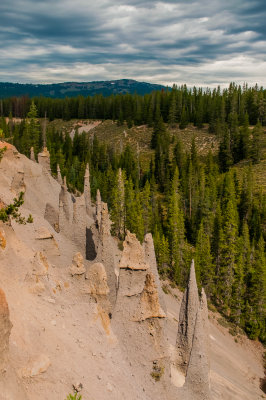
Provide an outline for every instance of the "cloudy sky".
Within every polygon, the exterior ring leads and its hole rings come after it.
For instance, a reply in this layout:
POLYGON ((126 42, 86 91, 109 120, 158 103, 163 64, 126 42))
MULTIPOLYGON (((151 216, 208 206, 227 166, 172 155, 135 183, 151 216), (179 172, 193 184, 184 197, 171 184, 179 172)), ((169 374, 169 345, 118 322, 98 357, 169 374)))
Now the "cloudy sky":
POLYGON ((166 1, 138 0, 0 0, 0 81, 27 83, 46 83, 70 81, 85 81, 129 78, 149 82, 166 84, 172 86, 173 83, 212 87, 218 85, 226 86, 232 81, 241 84, 245 82, 251 85, 257 83, 266 87, 266 0, 170 0, 166 1))

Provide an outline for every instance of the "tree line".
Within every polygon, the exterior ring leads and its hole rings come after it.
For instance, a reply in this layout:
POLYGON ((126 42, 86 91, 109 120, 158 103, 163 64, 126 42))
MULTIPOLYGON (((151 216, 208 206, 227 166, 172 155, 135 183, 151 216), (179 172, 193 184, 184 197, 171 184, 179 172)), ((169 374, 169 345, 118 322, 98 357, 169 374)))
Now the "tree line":
MULTIPOLYGON (((178 87, 174 85, 171 90, 155 91, 144 96, 127 94, 112 95, 107 97, 99 95, 85 97, 79 96, 71 98, 55 99, 40 96, 33 99, 39 111, 39 117, 43 118, 45 114, 50 120, 61 118, 67 121, 74 118, 85 119, 111 119, 121 122, 126 121, 128 126, 146 124, 152 126, 155 120, 161 115, 165 123, 173 124, 178 123, 181 129, 186 127, 188 123, 193 123, 201 129, 203 123, 208 123, 210 132, 219 132, 220 124, 230 121, 230 114, 235 113, 240 124, 243 125, 247 116, 251 125, 255 125, 259 120, 262 125, 266 125, 266 90, 259 86, 249 87, 246 83, 242 87, 232 83, 224 91, 219 87, 213 89, 189 88, 185 85, 178 87)), ((13 97, 0 100, 0 116, 9 116, 10 114, 14 117, 25 118, 29 111, 32 99, 26 96, 13 97)))

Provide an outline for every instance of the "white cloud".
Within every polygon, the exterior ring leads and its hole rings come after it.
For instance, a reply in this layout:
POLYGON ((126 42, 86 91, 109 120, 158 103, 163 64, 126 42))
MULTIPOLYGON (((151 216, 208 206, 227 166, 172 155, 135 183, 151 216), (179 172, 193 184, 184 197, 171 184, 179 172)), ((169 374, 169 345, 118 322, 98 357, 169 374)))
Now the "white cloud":
POLYGON ((266 86, 265 65, 265 31, 263 19, 254 7, 262 4, 261 15, 266 14, 261 1, 233 0, 229 2, 198 0, 191 2, 169 0, 165 1, 139 0, 98 0, 92 3, 85 0, 63 0, 56 2, 49 0, 43 2, 32 0, 3 0, 0 4, 2 23, 0 27, 1 52, 0 67, 0 80, 12 80, 28 82, 58 82, 68 80, 94 80, 132 78, 165 84, 182 83, 204 85, 227 84, 231 81, 256 81, 266 86))

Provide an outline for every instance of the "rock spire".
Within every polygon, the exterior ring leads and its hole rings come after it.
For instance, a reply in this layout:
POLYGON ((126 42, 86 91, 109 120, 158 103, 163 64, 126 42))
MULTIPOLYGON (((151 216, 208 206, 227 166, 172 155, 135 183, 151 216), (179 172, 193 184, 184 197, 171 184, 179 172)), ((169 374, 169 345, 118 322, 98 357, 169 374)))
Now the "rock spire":
POLYGON ((87 214, 90 214, 91 212, 91 196, 90 183, 90 179, 89 164, 87 164, 86 167, 84 178, 84 193, 86 209, 87 214))
POLYGON ((36 162, 34 151, 34 149, 35 148, 31 147, 30 152, 30 157, 31 161, 32 161, 36 162))
POLYGON ((64 184, 63 183, 61 172, 59 164, 57 164, 57 180, 60 185, 64 184))
POLYGON ((41 151, 38 155, 38 162, 44 169, 50 173, 51 173, 50 162, 50 154, 47 148, 48 147, 44 147, 42 153, 41 151))
POLYGON ((100 228, 101 224, 101 220, 102 206, 101 195, 99 189, 97 189, 96 200, 96 222, 98 229, 100 228))
POLYGON ((192 346, 195 324, 197 314, 199 306, 199 300, 198 291, 195 272, 194 260, 192 260, 189 279, 187 287, 185 290, 182 301, 180 310, 178 331, 176 344, 180 358, 179 365, 180 369, 185 373, 186 371, 192 346))
POLYGON ((176 344, 178 355, 177 366, 185 375, 185 383, 183 388, 186 399, 201 400, 211 400, 210 389, 209 371, 208 342, 208 311, 206 294, 203 288, 199 299, 194 263, 192 259, 189 281, 183 297, 180 310, 178 331, 176 344))

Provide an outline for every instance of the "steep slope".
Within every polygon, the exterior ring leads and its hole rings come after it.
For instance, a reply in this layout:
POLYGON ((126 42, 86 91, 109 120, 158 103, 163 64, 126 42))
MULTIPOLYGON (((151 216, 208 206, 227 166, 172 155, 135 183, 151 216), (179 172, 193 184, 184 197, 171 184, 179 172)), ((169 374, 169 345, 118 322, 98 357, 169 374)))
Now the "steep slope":
MULTIPOLYGON (((147 235, 142 246, 129 231, 123 245, 123 251, 119 250, 117 240, 110 235, 110 221, 107 205, 102 202, 98 192, 96 206, 91 203, 88 168, 85 175, 85 194, 76 198, 68 192, 64 182, 59 183, 49 174, 49 154, 45 149, 39 157, 39 164, 20 154, 10 145, 0 164, 0 202, 7 205, 21 191, 25 191, 25 202, 21 209, 22 215, 27 217, 30 212, 33 217, 33 224, 21 225, 14 222, 0 225, 1 240, 0 255, 0 287, 6 295, 1 295, 0 310, 0 327, 1 341, 9 336, 9 354, 4 344, 4 356, 0 374, 0 400, 53 400, 64 399, 74 386, 80 389, 84 400, 135 399, 176 400, 185 398, 195 400, 193 388, 189 382, 198 379, 196 372, 201 369, 201 362, 196 361, 203 350, 204 361, 208 355, 201 345, 202 328, 207 342, 206 313, 201 311, 198 302, 194 310, 196 318, 188 318, 192 339, 185 357, 188 361, 187 380, 182 389, 186 377, 176 366, 176 346, 180 300, 180 293, 173 291, 174 296, 161 291, 151 235, 147 235)), ((259 378, 263 376, 260 347, 246 339, 236 344, 231 336, 211 317, 210 322, 210 372, 211 394, 213 399, 255 400, 264 394, 259 389, 259 378)), ((205 393, 198 396, 200 400, 206 398, 205 393)))

